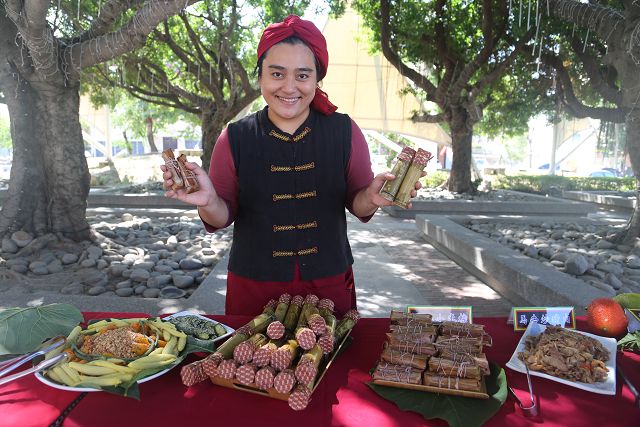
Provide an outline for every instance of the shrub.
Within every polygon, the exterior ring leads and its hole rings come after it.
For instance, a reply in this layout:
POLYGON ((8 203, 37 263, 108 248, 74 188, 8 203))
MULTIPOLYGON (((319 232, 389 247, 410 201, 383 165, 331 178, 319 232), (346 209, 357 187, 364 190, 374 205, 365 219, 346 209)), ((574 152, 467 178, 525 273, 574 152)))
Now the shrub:
POLYGON ((435 188, 440 186, 447 181, 449 177, 449 172, 447 171, 439 170, 434 172, 430 172, 424 177, 420 179, 421 183, 424 188, 435 188))
POLYGON ((495 178, 492 183, 492 188, 497 189, 503 189, 541 194, 546 194, 553 193, 561 191, 634 191, 636 187, 636 178, 581 177, 568 177, 552 175, 503 175, 495 178))

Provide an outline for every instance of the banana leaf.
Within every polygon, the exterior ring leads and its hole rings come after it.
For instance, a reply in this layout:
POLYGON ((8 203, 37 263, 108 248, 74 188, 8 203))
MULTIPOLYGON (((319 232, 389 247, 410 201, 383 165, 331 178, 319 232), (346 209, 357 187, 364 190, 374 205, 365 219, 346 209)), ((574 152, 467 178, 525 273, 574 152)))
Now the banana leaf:
MULTIPOLYGON (((205 340, 194 337, 187 334, 187 342, 185 347, 178 355, 177 359, 170 364, 155 368, 141 371, 132 378, 129 382, 123 383, 117 386, 112 386, 96 387, 99 389, 110 393, 140 400, 139 381, 163 371, 167 372, 178 365, 191 353, 213 353, 217 347, 216 344, 216 339, 205 340)), ((101 319, 92 319, 89 323, 94 323, 101 319)))
POLYGON ((69 304, 57 303, 37 307, 17 308, 11 308, 0 311, 0 355, 13 354, 22 354, 33 351, 45 340, 60 335, 67 336, 73 328, 83 321, 82 313, 75 307, 69 304))
POLYGON ((481 399, 433 393, 415 390, 388 387, 369 383, 369 387, 382 397, 395 403, 401 410, 417 412, 426 419, 440 418, 445 421, 452 427, 470 427, 481 426, 497 412, 507 399, 507 382, 504 370, 494 363, 490 363, 490 375, 485 378, 486 386, 489 399, 481 399))
POLYGON ((116 387, 100 387, 101 390, 111 393, 140 400, 139 386, 138 381, 163 371, 169 371, 181 363, 189 354, 197 352, 203 352, 210 353, 216 350, 216 343, 212 340, 190 339, 194 337, 188 336, 187 343, 185 347, 179 354, 176 360, 171 364, 156 368, 141 371, 127 383, 123 383, 116 387))

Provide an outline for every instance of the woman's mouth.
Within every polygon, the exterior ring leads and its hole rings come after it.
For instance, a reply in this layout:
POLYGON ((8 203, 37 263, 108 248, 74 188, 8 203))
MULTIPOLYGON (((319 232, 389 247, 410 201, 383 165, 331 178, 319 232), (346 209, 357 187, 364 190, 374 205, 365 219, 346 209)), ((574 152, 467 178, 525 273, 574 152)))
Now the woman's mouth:
POLYGON ((286 104, 293 104, 298 101, 302 97, 283 97, 277 96, 278 99, 282 102, 286 104))

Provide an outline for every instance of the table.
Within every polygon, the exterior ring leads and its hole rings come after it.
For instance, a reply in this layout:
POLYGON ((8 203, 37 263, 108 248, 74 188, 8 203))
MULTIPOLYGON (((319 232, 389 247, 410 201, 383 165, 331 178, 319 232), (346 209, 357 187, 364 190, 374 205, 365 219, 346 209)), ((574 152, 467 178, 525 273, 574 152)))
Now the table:
MULTIPOLYGON (((369 371, 379 356, 389 319, 362 318, 351 333, 354 339, 350 347, 336 359, 316 390, 309 406, 303 411, 292 411, 286 402, 262 396, 216 386, 207 381, 188 388, 180 382, 179 367, 156 379, 140 385, 141 401, 100 392, 89 393, 68 416, 63 425, 67 427, 86 426, 163 426, 186 425, 285 427, 355 426, 364 427, 447 426, 442 420, 425 420, 418 414, 399 410, 394 404, 378 396, 365 384, 370 380, 369 371)), ((598 395, 533 376, 534 390, 538 398, 539 416, 533 419, 524 418, 511 395, 500 410, 486 425, 491 426, 532 426, 538 424, 549 426, 636 426, 640 410, 634 406, 631 392, 618 377, 616 396, 598 395)), ((0 426, 48 426, 79 393, 59 390, 43 385, 33 375, 0 387, 0 426)), ((483 323, 493 338, 493 347, 486 350, 488 359, 503 366, 510 357, 522 333, 515 333, 505 318, 477 318, 475 323, 483 323)), ((640 356, 626 352, 618 354, 618 361, 636 387, 640 386, 640 356)), ((524 398, 528 395, 525 375, 506 368, 508 382, 519 396, 524 398)), ((209 316, 233 327, 239 327, 251 319, 243 316, 209 316)), ((139 317, 141 313, 85 313, 85 319, 112 317, 139 317)), ((578 320, 579 329, 585 327, 583 319, 578 320)), ((185 364, 196 359, 191 354, 185 364)))

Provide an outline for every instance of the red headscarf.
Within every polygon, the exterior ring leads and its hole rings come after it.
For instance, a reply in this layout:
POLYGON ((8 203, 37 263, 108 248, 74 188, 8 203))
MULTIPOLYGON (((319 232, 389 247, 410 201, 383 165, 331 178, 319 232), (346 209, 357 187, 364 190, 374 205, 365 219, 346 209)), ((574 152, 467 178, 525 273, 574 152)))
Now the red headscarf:
MULTIPOLYGON (((264 30, 259 43, 257 54, 259 58, 272 46, 291 36, 295 36, 303 40, 312 51, 321 66, 322 70, 318 76, 318 81, 325 77, 328 66, 328 53, 325 38, 316 26, 310 21, 304 20, 295 15, 289 15, 283 22, 271 24, 264 30)), ((330 102, 327 94, 317 87, 314 98, 311 105, 314 109, 325 115, 329 115, 336 111, 337 107, 330 102)))

